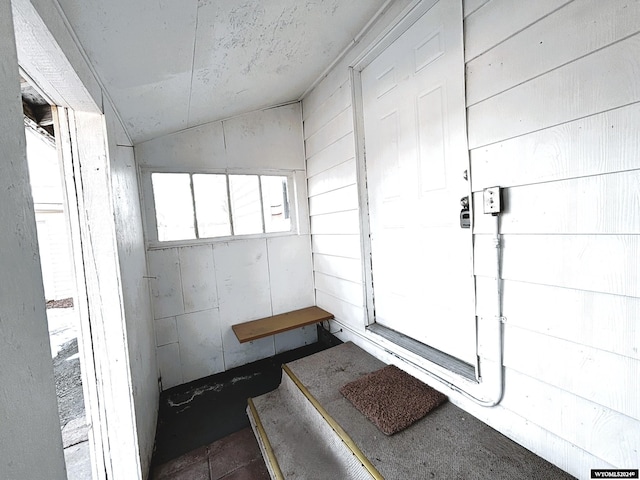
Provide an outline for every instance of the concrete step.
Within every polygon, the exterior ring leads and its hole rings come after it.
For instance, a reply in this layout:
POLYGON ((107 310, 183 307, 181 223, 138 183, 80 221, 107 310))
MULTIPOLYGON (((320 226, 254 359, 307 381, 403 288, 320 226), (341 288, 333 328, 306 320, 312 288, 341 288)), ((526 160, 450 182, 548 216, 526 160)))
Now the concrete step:
POLYGON ((254 409, 249 407, 251 421, 268 464, 280 465, 281 476, 274 470, 271 478, 344 479, 375 478, 398 479, 452 478, 467 479, 523 479, 558 480, 572 477, 501 434, 451 403, 447 402, 410 427, 392 436, 384 435, 339 393, 339 389, 344 385, 382 367, 384 363, 349 342, 283 366, 282 385, 275 391, 253 400, 254 409), (269 443, 273 453, 269 461, 269 443))
POLYGON ((359 460, 336 433, 330 424, 315 407, 285 370, 280 387, 276 390, 251 400, 247 409, 249 419, 259 444, 272 479, 371 479, 372 477, 359 460))

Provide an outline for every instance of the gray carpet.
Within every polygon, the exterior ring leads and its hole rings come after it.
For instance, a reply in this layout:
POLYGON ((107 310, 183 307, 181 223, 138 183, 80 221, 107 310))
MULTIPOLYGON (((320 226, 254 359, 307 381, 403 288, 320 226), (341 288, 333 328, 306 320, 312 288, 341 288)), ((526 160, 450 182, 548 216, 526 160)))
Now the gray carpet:
POLYGON ((339 391, 342 386, 365 375, 381 368, 386 365, 352 343, 348 342, 320 353, 288 364, 290 368, 328 412, 346 431, 384 477, 389 480, 455 479, 466 480, 565 480, 573 477, 509 439, 450 402, 446 402, 406 429, 391 436, 382 435, 378 428, 360 414, 355 408, 339 391))
POLYGON ((422 418, 447 400, 446 396, 393 365, 390 365, 362 377, 343 386, 340 391, 361 413, 371 421, 386 435, 391 435, 403 430, 422 418))

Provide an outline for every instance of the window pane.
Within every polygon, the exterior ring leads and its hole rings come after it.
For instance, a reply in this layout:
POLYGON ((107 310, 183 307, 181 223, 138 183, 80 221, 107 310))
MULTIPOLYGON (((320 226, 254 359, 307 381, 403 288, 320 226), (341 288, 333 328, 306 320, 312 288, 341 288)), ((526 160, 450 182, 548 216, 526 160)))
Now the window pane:
POLYGON ((288 196, 287 177, 283 176, 261 176, 265 227, 265 233, 276 232, 289 231, 291 227, 288 196))
POLYGON ((193 183, 198 231, 199 238, 226 236, 231 235, 231 231, 229 218, 228 201, 226 179, 226 175, 208 174, 193 174, 193 183))
POLYGON ((262 233, 262 216, 259 189, 259 180, 257 175, 229 175, 229 183, 232 211, 232 215, 235 235, 262 233))
POLYGON ((151 177, 155 206, 158 237, 159 241, 195 239, 194 216, 189 174, 183 173, 152 173, 151 177))

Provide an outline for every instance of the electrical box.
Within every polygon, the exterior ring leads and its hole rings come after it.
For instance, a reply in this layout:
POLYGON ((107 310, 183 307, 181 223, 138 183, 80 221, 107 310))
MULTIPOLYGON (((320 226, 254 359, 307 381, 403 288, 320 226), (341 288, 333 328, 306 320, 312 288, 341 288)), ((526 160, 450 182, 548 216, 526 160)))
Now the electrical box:
POLYGON ((483 189, 483 205, 485 214, 489 214, 496 215, 500 213, 502 208, 501 195, 501 187, 491 187, 483 189))

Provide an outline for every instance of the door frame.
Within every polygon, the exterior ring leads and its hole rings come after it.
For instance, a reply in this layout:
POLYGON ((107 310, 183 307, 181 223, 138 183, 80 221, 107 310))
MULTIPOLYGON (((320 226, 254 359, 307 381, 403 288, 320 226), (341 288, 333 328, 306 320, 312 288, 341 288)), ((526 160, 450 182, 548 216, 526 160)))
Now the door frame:
MULTIPOLYGON (((437 4, 439 0, 416 0, 401 13, 395 21, 390 24, 349 66, 349 75, 352 98, 355 144, 356 168, 360 215, 360 222, 363 284, 365 303, 365 312, 364 325, 368 332, 374 333, 369 328, 376 324, 375 307, 375 291, 371 239, 369 200, 369 194, 367 182, 367 169, 365 145, 364 112, 364 106, 362 90, 362 71, 433 7, 437 4)), ((468 182, 469 210, 473 212, 471 180, 469 175, 468 182)), ((472 232, 469 247, 469 253, 473 274, 473 237, 472 232)), ((477 381, 479 369, 477 361, 474 366, 477 381)), ((475 303, 475 279, 472 294, 475 303)), ((477 340, 478 329, 476 320, 476 328, 475 335, 477 340)), ((473 231, 473 214, 472 219, 471 232, 473 231)), ((467 164, 467 171, 470 172, 470 168, 467 164)))
MULTIPOLYGON (((22 74, 54 108, 54 124, 58 134, 56 141, 62 171, 76 285, 76 306, 80 320, 78 340, 82 367, 81 371, 86 411, 93 480, 119 477, 126 471, 126 478, 142 478, 137 429, 126 327, 122 302, 122 289, 117 251, 112 235, 104 241, 99 256, 94 251, 91 221, 99 218, 108 222, 111 209, 110 178, 107 166, 109 157, 102 103, 104 92, 82 49, 66 23, 66 19, 54 9, 47 25, 30 0, 11 0, 19 68, 22 74), (96 299, 102 295, 119 299, 119 305, 103 306, 96 299), (70 63, 65 51, 77 53, 75 67, 70 63), (96 258, 109 268, 98 269, 96 258), (81 129, 76 122, 76 116, 81 116, 81 129)), ((115 232, 115 226, 110 224, 109 233, 115 232)))

